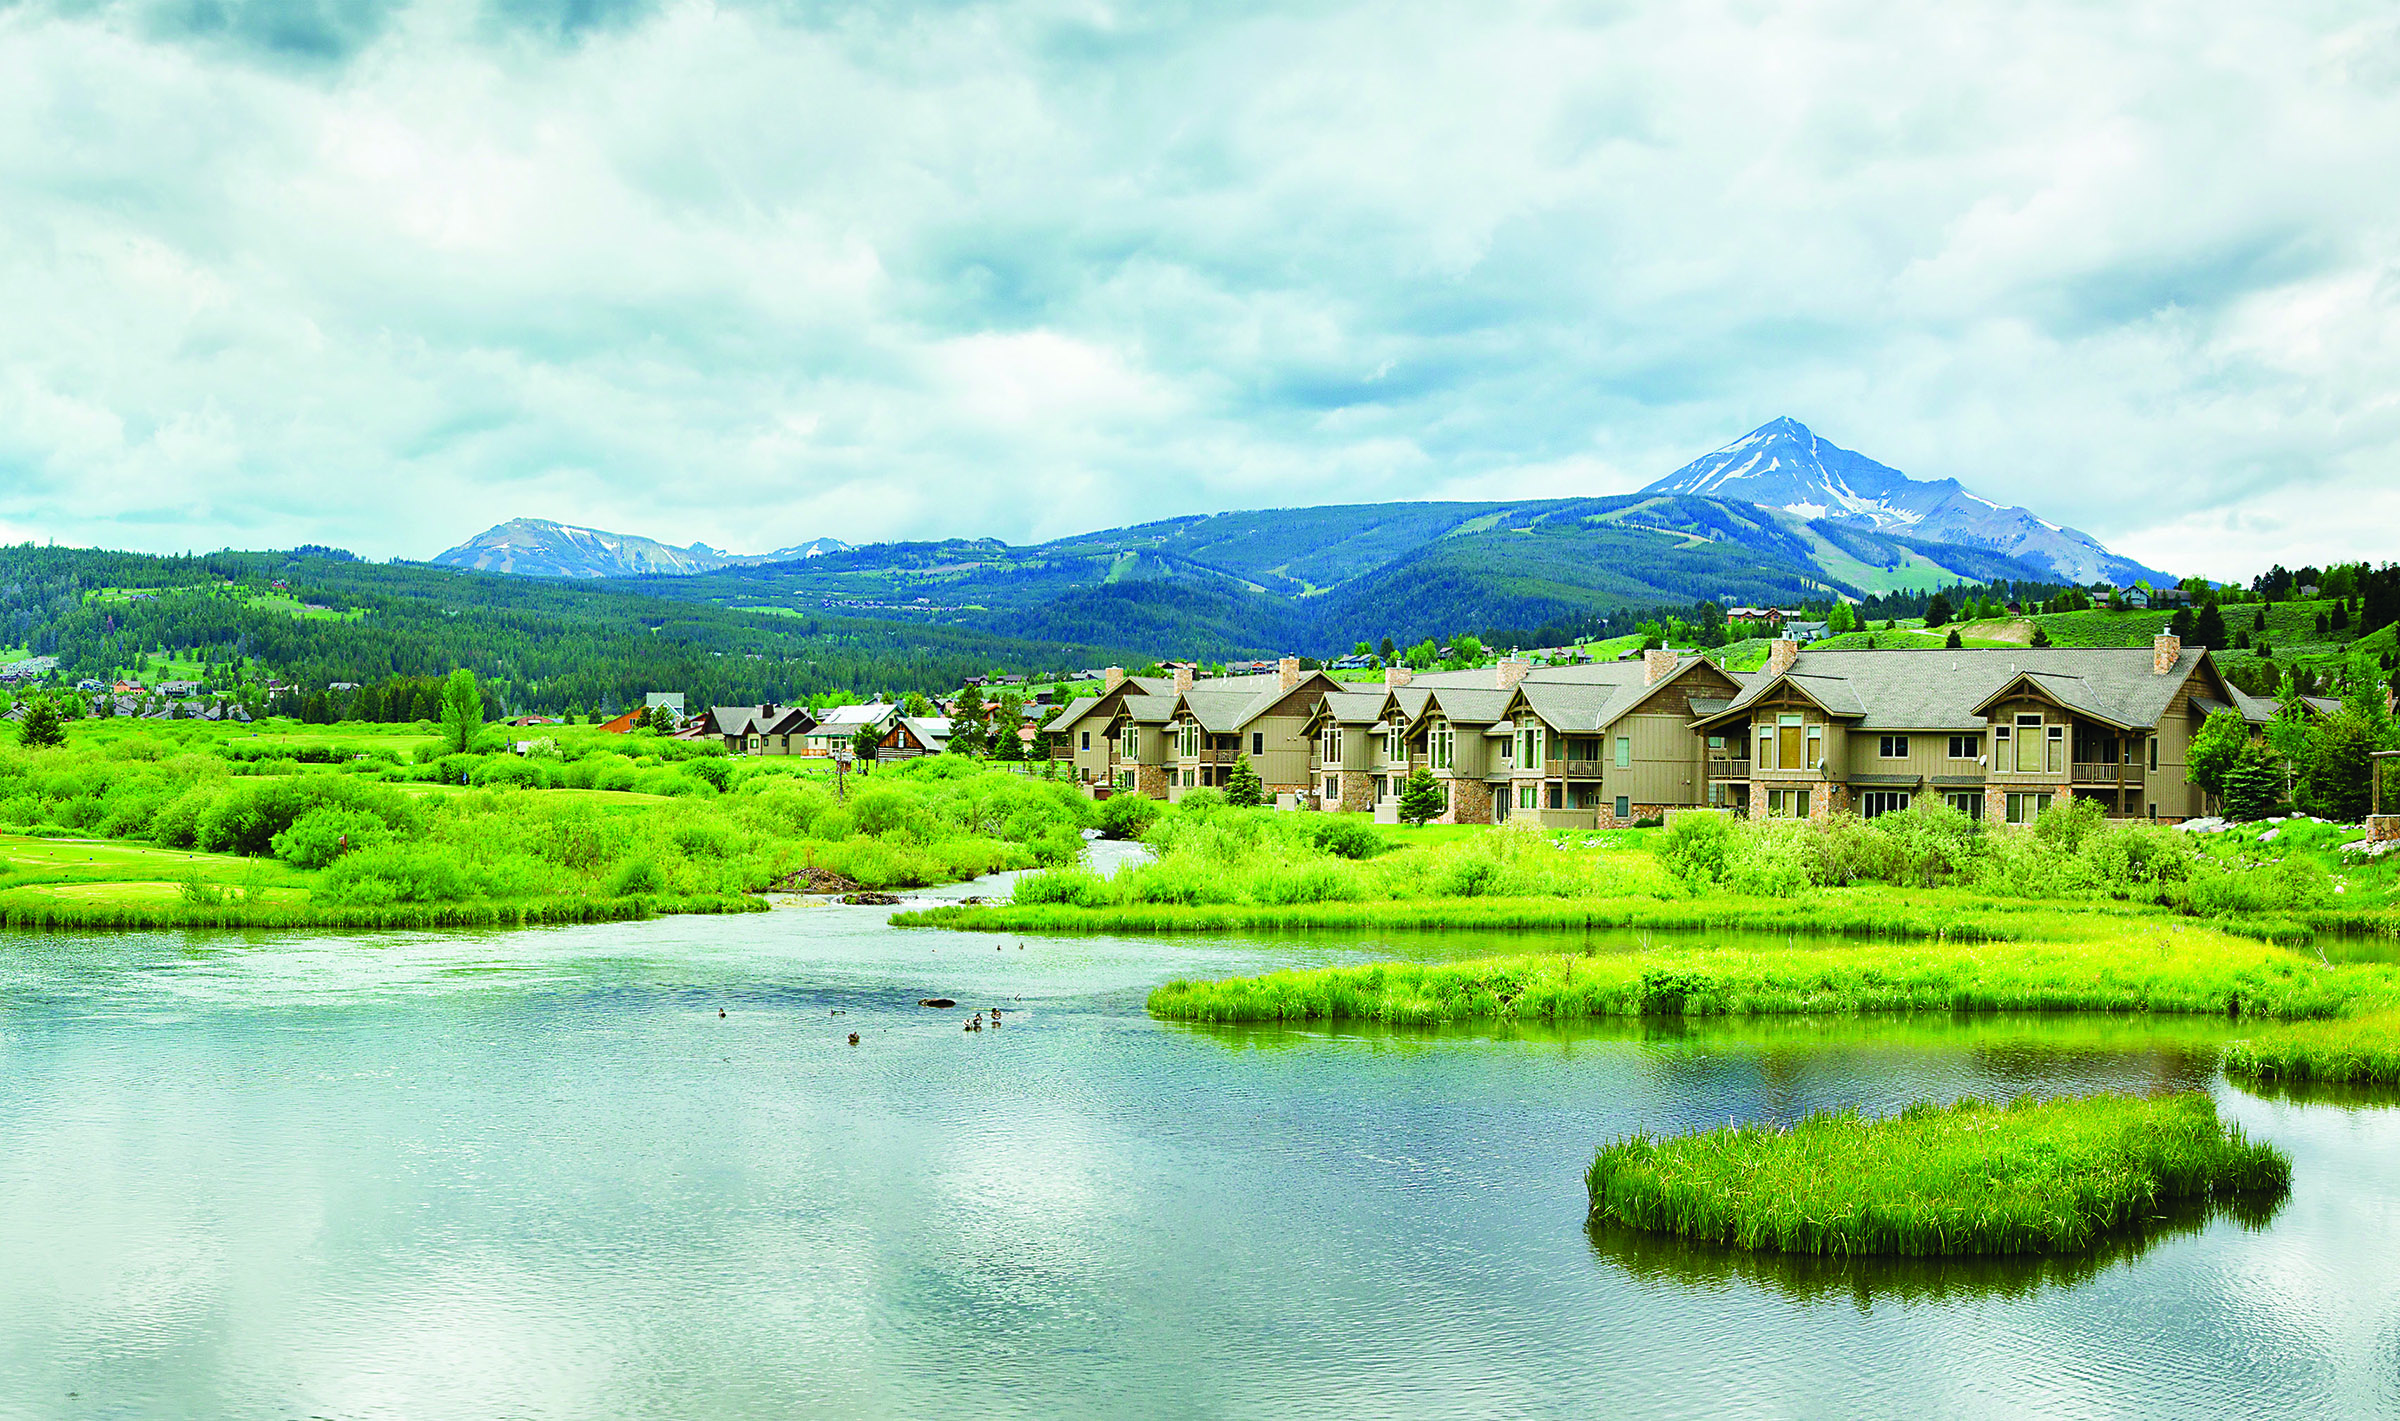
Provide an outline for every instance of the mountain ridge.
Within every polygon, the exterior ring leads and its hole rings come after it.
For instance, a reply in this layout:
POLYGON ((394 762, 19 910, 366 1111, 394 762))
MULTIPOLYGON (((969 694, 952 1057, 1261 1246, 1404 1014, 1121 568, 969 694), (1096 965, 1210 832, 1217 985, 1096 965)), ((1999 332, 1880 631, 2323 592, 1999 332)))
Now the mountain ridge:
POLYGON ((663 575, 680 576, 696 575, 732 566, 758 566, 813 557, 829 551, 847 550, 850 545, 837 539, 820 538, 764 554, 732 554, 698 541, 682 548, 640 535, 618 533, 540 518, 516 518, 497 525, 428 560, 434 565, 530 576, 584 578, 663 575))

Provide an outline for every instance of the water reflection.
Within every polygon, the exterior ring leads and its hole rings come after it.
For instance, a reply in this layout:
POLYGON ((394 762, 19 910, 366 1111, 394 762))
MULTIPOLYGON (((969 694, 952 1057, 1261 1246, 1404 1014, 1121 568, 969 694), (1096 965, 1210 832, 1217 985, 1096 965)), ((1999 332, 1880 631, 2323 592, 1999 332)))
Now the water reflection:
POLYGON ((2264 1100, 2339 1107, 2348 1110, 2370 1110, 2400 1107, 2400 1083, 2356 1083, 2279 1079, 2228 1079, 2235 1089, 2264 1100))
POLYGON ((1963 1301, 1984 1298, 2027 1300, 2047 1289, 2075 1288, 2114 1268, 2127 1267, 2167 1240, 2198 1235, 2213 1221, 2223 1217, 2252 1232, 2265 1229, 2289 1199, 2287 1192, 2168 1201, 2148 1218, 2104 1236, 2092 1250, 2075 1254, 2033 1254, 1932 1258, 1885 1255, 1841 1256, 1758 1251, 1697 1242, 1598 1219, 1587 1220, 1585 1231, 1594 1257, 1640 1283, 1716 1290, 1736 1283, 1800 1303, 1816 1304, 1848 1299, 1863 1313, 1879 1302, 1915 1303, 1963 1301))

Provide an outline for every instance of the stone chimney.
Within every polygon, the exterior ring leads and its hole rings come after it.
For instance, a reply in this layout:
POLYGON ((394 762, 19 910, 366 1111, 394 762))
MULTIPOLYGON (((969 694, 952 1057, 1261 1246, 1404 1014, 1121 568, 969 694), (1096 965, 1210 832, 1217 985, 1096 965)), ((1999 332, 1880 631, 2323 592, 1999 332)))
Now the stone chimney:
POLYGON ((1796 639, 1780 637, 1771 642, 1769 658, 1765 670, 1770 677, 1787 672, 1795 663, 1801 646, 1796 639))
POLYGON ((1103 674, 1104 682, 1104 691, 1113 691, 1124 683, 1126 676, 1124 668, 1120 666, 1110 666, 1105 669, 1103 674))
POLYGON ((2154 638, 2153 675, 2166 675, 2171 673, 2179 661, 2183 647, 2180 637, 2170 634, 2162 634, 2154 638))
POLYGON ((1413 672, 1406 665, 1390 665, 1385 668, 1384 679, 1387 688, 1394 689, 1406 686, 1412 678, 1413 672))
POLYGON ((1193 668, 1187 665, 1176 667, 1173 676, 1173 690, 1178 695, 1191 691, 1193 684, 1193 668))
POLYGON ((1496 685, 1499 690, 1511 690, 1520 684, 1531 669, 1531 661, 1514 655, 1499 659, 1496 666, 1496 685))
POLYGON ((1288 691, 1297 686, 1301 678, 1301 668, 1299 658, 1291 656, 1284 656, 1278 661, 1277 670, 1279 689, 1288 691))
POLYGON ((1673 650, 1662 648, 1653 648, 1644 652, 1645 685, 1654 685, 1672 675, 1680 659, 1673 650))

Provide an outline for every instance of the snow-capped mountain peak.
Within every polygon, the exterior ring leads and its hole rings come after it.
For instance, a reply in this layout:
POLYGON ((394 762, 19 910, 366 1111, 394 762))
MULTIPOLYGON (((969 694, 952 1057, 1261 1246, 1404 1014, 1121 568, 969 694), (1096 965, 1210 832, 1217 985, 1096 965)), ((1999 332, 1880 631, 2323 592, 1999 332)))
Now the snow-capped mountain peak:
POLYGON ((1794 419, 1783 416, 1643 488, 1643 494, 1693 496, 1741 501, 1781 509, 1810 520, 1827 519, 1928 541, 1989 548, 2051 567, 2064 581, 2089 582, 2102 577, 2128 581, 2154 572, 2113 554, 2087 535, 1970 492, 1954 480, 1922 481, 1824 439, 1794 419))

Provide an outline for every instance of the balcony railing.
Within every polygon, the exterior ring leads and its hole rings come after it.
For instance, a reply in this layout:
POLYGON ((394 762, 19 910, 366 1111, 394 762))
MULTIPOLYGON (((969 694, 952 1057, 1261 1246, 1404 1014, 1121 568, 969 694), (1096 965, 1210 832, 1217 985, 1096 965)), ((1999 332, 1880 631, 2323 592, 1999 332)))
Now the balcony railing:
POLYGON ((2146 774, 2143 765, 2082 762, 2076 762, 2071 767, 2073 783, 2098 785, 2113 784, 2141 784, 2146 774))
POLYGON ((1598 759, 1576 759, 1570 758, 1558 762, 1563 769, 1563 777, 1569 780, 1596 780, 1602 778, 1603 762, 1598 759))
POLYGON ((1746 779, 1750 777, 1751 761, 1746 758, 1715 757, 1708 760, 1708 776, 1715 779, 1746 779))

